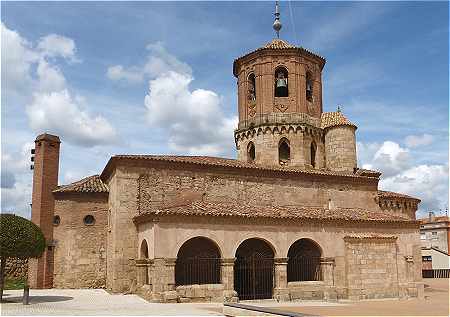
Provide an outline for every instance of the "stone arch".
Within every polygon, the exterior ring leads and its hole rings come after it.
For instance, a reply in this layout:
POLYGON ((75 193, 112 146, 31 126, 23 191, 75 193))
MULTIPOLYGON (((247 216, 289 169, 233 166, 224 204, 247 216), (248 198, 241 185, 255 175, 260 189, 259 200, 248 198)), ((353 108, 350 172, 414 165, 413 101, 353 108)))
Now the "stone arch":
POLYGON ((322 255, 322 249, 319 244, 312 240, 307 238, 303 238, 295 241, 290 247, 287 256, 288 257, 287 278, 288 282, 301 281, 319 281, 323 280, 320 262, 322 255))
POLYGON ((178 251, 175 267, 175 285, 206 284, 217 284, 221 282, 220 269, 221 250, 216 242, 211 239, 202 236, 198 236, 189 239, 182 244, 178 251))
POLYGON ((240 243, 235 253, 236 260, 234 266, 234 286, 240 300, 251 299, 257 299, 272 298, 273 288, 274 261, 275 253, 272 245, 263 239, 257 238, 249 238, 240 243))
POLYGON ((252 102, 256 101, 256 77, 253 71, 248 76, 247 78, 248 88, 247 87, 248 93, 248 99, 251 103, 252 102))
POLYGON ((278 144, 278 150, 279 164, 281 165, 285 165, 289 164, 291 157, 291 150, 289 141, 287 138, 283 137, 284 138, 281 138, 278 144))

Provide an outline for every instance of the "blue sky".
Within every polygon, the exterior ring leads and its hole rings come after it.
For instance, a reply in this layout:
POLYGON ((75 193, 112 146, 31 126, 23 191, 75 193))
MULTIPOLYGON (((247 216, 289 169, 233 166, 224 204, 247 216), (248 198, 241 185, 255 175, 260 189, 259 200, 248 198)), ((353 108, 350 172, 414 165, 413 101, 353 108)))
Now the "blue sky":
MULTIPOLYGON (((232 74, 232 63, 234 59, 270 41, 273 37, 273 2, 101 2, 95 3, 75 2, 31 3, 2 1, 2 210, 29 216, 32 174, 29 170, 29 150, 36 135, 45 131, 59 135, 62 140, 60 170, 60 183, 67 183, 101 171, 111 155, 122 153, 171 154, 196 154, 234 157, 233 127, 236 121, 236 81, 232 74)), ((324 111, 334 111, 339 103, 347 117, 358 125, 357 133, 359 166, 383 171, 380 188, 415 195, 422 199, 421 211, 445 209, 448 204, 448 116, 449 101, 448 2, 293 2, 281 1, 282 39, 313 51, 328 59, 323 73, 324 111)))

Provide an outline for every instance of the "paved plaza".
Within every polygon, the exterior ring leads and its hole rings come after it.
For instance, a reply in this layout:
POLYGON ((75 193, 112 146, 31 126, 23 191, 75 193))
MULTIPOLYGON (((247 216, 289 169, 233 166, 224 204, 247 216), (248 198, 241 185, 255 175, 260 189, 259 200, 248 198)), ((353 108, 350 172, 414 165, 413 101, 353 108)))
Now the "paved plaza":
MULTIPOLYGON (((1 315, 170 315, 174 316, 178 315, 215 316, 222 315, 222 304, 218 303, 155 304, 147 302, 136 295, 114 295, 100 289, 71 290, 65 289, 51 289, 47 290, 31 290, 31 296, 30 305, 26 306, 22 305, 22 291, 14 290, 5 291, 7 303, 1 305, 1 315)), ((243 301, 242 303, 273 308, 283 311, 324 316, 384 316, 388 315, 395 316, 449 316, 449 279, 424 279, 426 286, 425 299, 391 300, 375 300, 355 302, 343 301, 336 303, 307 301, 278 303, 272 300, 260 301, 243 301)))

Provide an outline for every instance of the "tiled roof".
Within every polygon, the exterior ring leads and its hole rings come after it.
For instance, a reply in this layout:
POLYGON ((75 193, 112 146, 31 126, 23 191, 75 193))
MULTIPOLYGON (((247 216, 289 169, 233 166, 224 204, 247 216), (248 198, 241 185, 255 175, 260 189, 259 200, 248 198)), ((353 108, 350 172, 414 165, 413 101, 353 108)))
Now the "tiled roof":
POLYGON ((264 46, 263 48, 270 49, 281 49, 296 48, 296 47, 283 40, 279 39, 273 39, 273 40, 265 45, 264 46))
POLYGON ((394 214, 389 212, 379 211, 369 211, 361 209, 328 209, 317 207, 279 206, 260 206, 245 204, 195 201, 189 203, 147 211, 135 217, 135 222, 144 222, 148 216, 161 215, 209 216, 229 217, 262 218, 312 220, 312 219, 325 220, 364 221, 391 222, 415 222, 403 214, 394 214))
POLYGON ((274 166, 260 165, 232 159, 204 156, 182 156, 160 155, 117 155, 112 157, 102 173, 101 177, 107 174, 110 167, 113 163, 113 161, 125 159, 140 160, 163 161, 175 163, 192 164, 207 166, 226 167, 266 171, 272 171, 287 172, 313 175, 336 176, 340 176, 358 178, 378 178, 379 174, 367 175, 358 173, 358 169, 355 171, 347 172, 311 169, 307 170, 296 167, 284 166, 274 166))
POLYGON ((417 219, 420 221, 424 224, 431 223, 446 222, 450 222, 450 217, 446 216, 435 216, 430 219, 430 217, 428 217, 417 219))
POLYGON ((335 112, 326 112, 322 113, 321 118, 321 128, 323 129, 335 126, 345 125, 350 126, 356 127, 356 125, 355 125, 348 120, 341 112, 342 111, 337 111, 335 112))
POLYGON ((404 194, 388 191, 378 190, 378 196, 382 198, 388 198, 386 199, 393 198, 397 198, 410 199, 415 200, 420 202, 420 199, 404 194))
POLYGON ((59 193, 75 192, 92 193, 108 193, 109 191, 107 187, 100 178, 100 175, 92 175, 70 184, 60 186, 52 192, 59 193))
POLYGON ((243 58, 248 56, 254 53, 264 50, 297 50, 310 56, 317 58, 321 61, 320 65, 322 69, 326 62, 325 58, 317 54, 302 47, 298 47, 291 44, 283 40, 279 39, 273 39, 272 41, 259 48, 248 53, 236 59, 235 60, 233 66, 233 71, 235 76, 237 75, 236 72, 236 68, 237 62, 243 58))

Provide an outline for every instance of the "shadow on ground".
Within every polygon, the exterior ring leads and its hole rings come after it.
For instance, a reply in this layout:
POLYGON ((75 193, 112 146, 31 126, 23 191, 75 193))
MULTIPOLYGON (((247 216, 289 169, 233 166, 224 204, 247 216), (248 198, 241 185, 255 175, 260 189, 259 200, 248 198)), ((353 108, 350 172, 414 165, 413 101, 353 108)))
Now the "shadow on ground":
MULTIPOLYGON (((30 304, 37 303, 58 302, 73 300, 74 299, 73 297, 65 296, 30 296, 30 300, 29 302, 30 304)), ((3 299, 3 302, 8 303, 22 303, 24 297, 20 296, 11 297, 7 296, 9 297, 3 299)))

